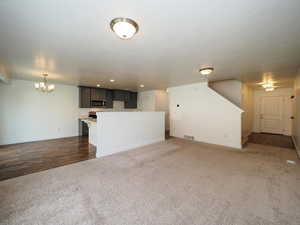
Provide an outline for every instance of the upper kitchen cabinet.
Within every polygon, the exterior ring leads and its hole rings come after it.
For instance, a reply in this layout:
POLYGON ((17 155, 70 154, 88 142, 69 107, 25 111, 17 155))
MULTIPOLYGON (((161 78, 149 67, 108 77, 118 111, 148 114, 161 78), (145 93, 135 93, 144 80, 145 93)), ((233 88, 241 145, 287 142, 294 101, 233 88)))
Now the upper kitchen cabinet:
POLYGON ((106 90, 106 102, 105 107, 108 108, 113 108, 113 90, 106 90))
POLYGON ((79 87, 79 107, 82 108, 90 108, 91 106, 91 88, 87 87, 79 87))
POLYGON ((117 90, 89 87, 79 86, 79 107, 82 108, 113 108, 113 101, 123 101, 124 103, 124 107, 127 108, 137 108, 137 94, 138 93, 124 90, 117 90))
POLYGON ((121 90, 114 90, 114 99, 112 100, 119 101, 129 101, 130 97, 130 93, 129 91, 121 90))
POLYGON ((137 108, 137 93, 135 92, 129 92, 129 100, 127 101, 125 101, 124 107, 126 108, 130 108, 134 109, 132 108, 137 108))
POLYGON ((105 101, 106 99, 106 89, 98 88, 91 88, 91 101, 105 101))

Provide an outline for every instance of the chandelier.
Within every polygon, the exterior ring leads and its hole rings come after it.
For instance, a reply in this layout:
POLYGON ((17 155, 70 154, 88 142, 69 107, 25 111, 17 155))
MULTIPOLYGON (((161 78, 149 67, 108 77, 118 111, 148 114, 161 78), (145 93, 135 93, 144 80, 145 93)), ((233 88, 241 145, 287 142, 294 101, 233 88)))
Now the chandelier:
POLYGON ((47 78, 48 74, 43 74, 43 78, 44 77, 42 82, 35 82, 34 85, 35 89, 39 91, 49 93, 53 91, 54 91, 55 87, 55 85, 53 84, 48 84, 47 78))

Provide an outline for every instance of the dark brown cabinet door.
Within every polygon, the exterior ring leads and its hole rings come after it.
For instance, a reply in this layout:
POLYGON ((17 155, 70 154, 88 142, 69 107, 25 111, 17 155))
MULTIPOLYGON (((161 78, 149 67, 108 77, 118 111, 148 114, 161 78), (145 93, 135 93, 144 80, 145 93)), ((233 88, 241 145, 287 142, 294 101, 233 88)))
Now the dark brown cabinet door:
POLYGON ((106 90, 106 102, 105 107, 108 108, 113 108, 113 91, 111 90, 106 90))
POLYGON ((89 130, 88 125, 84 122, 82 120, 81 125, 82 132, 81 130, 82 136, 88 136, 89 134, 89 130))
POLYGON ((82 108, 90 108, 91 106, 91 89, 87 87, 79 87, 79 107, 82 108))
POLYGON ((137 93, 135 92, 129 92, 129 101, 125 101, 124 107, 126 108, 130 108, 134 109, 132 108, 137 108, 137 93))
POLYGON ((121 90, 114 90, 114 96, 113 100, 118 101, 129 101, 130 99, 130 93, 129 91, 121 90))
POLYGON ((106 91, 105 89, 95 88, 91 88, 91 101, 102 101, 106 99, 106 91))

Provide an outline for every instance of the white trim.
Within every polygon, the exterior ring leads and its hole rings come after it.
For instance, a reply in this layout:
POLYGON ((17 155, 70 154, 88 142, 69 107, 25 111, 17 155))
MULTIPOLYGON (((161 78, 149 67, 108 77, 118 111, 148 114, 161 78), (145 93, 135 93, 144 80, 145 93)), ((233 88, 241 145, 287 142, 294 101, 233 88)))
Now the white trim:
POLYGON ((292 140, 296 149, 297 154, 300 159, 300 151, 299 146, 298 146, 294 136, 292 136, 292 140))
MULTIPOLYGON (((256 133, 262 132, 261 127, 261 122, 260 118, 261 110, 261 101, 262 97, 266 97, 270 96, 275 97, 283 97, 285 100, 290 98, 291 95, 293 95, 293 89, 291 88, 279 88, 272 92, 266 92, 262 90, 254 90, 254 109, 253 128, 253 132, 258 132, 256 133)), ((281 134, 287 135, 291 135, 291 131, 292 121, 287 119, 292 115, 286 115, 287 112, 284 109, 284 116, 283 114, 284 122, 284 127, 281 134)), ((287 107, 285 106, 284 106, 282 107, 287 107)))

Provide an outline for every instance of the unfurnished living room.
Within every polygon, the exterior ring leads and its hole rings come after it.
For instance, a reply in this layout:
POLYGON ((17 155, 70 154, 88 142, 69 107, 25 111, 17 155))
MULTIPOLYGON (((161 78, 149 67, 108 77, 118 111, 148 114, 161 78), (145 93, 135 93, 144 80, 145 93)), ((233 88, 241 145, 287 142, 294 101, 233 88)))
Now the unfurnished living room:
POLYGON ((300 9, 300 0, 243 1, 239 0, 164 0, 101 1, 97 0, 1 0, 0 5, 0 225, 233 225, 300 225, 300 9))

